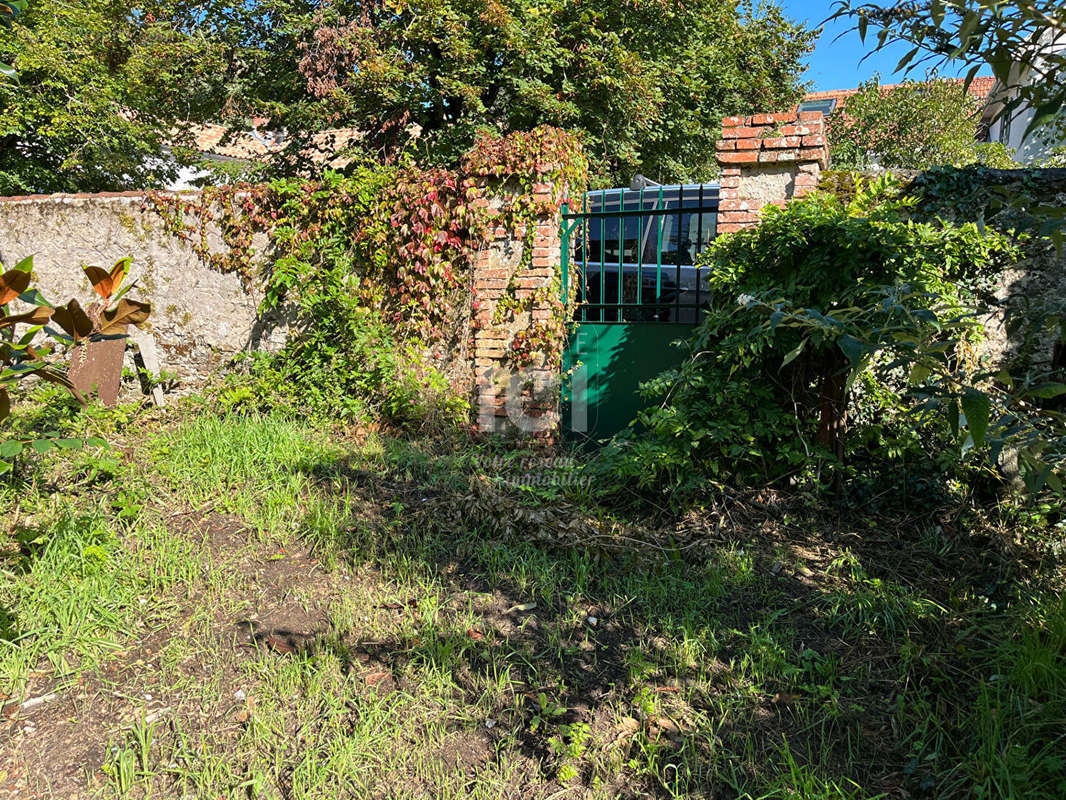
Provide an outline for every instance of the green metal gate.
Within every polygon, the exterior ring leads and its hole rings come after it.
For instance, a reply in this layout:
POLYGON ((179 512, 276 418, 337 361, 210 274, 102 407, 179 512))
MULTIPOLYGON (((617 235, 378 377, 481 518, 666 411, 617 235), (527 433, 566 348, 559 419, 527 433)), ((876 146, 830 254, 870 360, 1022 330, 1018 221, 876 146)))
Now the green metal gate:
POLYGON ((564 352, 564 369, 563 428, 572 439, 600 440, 628 426, 642 406, 637 390, 638 384, 679 363, 683 353, 669 343, 687 336, 703 316, 708 296, 705 270, 694 266, 702 249, 715 237, 717 224, 718 184, 691 184, 632 189, 612 189, 584 194, 580 213, 563 206, 562 289, 564 302, 576 293, 575 329, 564 352))

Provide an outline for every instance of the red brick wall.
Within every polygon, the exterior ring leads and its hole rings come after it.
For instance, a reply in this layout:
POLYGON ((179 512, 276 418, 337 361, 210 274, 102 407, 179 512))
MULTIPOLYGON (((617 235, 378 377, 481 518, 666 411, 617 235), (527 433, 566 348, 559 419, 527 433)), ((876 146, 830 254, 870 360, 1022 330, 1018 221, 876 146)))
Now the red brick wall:
POLYGON ((718 232, 730 232, 756 223, 765 205, 779 205, 794 197, 801 197, 817 187, 820 171, 828 165, 828 146, 825 135, 824 118, 820 112, 781 112, 740 117, 734 116, 724 118, 722 139, 717 142, 717 158, 722 170, 718 225, 718 232))
MULTIPOLYGON (((522 268, 522 252, 526 244, 525 230, 510 231, 498 226, 491 239, 479 252, 474 262, 473 281, 475 307, 473 314, 473 348, 479 428, 484 431, 520 431, 550 438, 558 427, 559 397, 559 370, 545 353, 532 365, 519 370, 510 365, 509 352, 516 333, 550 318, 555 311, 545 298, 557 296, 561 259, 561 219, 558 209, 559 189, 546 183, 533 186, 537 206, 552 211, 536 218, 528 244, 533 248, 528 264, 522 268), (514 300, 525 301, 521 310, 498 314, 498 306, 507 294, 509 287, 513 288, 514 300)), ((515 201, 505 194, 482 202, 489 206, 515 201)))

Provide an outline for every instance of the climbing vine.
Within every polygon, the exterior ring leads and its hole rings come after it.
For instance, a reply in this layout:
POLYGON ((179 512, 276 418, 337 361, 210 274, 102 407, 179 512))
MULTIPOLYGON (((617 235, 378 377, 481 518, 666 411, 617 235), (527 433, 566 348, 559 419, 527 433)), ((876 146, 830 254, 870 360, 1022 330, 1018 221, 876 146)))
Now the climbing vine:
MULTIPOLYGON (((518 266, 512 273, 502 296, 496 300, 492 321, 494 325, 513 323, 523 315, 529 315, 528 323, 514 333, 509 346, 508 362, 516 368, 531 366, 542 356, 545 366, 554 369, 560 365, 564 338, 571 311, 561 301, 558 269, 552 269, 548 282, 534 290, 522 289, 522 277, 533 267, 533 257, 538 243, 535 239, 536 220, 557 214, 566 195, 578 196, 587 184, 588 166, 579 141, 564 131, 547 126, 532 131, 516 133, 506 137, 486 135, 479 138, 463 162, 463 171, 495 182, 508 199, 494 211, 493 225, 509 236, 521 240, 522 250, 518 266)), ((475 295, 475 303, 481 304, 483 299, 475 295)))
POLYGON ((558 296, 558 278, 534 292, 518 291, 522 276, 532 265, 536 220, 556 213, 567 192, 580 193, 586 184, 587 164, 577 139, 564 131, 544 126, 529 132, 481 136, 456 169, 372 165, 357 166, 344 175, 329 172, 314 180, 283 180, 261 185, 242 184, 207 188, 196 195, 147 194, 143 206, 159 215, 167 231, 188 243, 205 264, 218 271, 236 273, 251 284, 262 282, 265 307, 275 307, 285 300, 304 306, 340 291, 353 296, 365 307, 378 310, 400 335, 435 344, 448 336, 457 312, 466 305, 469 290, 474 309, 490 301, 472 287, 471 275, 477 252, 495 239, 506 238, 522 242, 522 257, 510 273, 503 297, 496 300, 492 323, 500 324, 530 311, 530 328, 516 336, 510 353, 514 364, 528 363, 536 350, 547 353, 549 362, 557 361, 567 317, 558 296), (531 319, 534 305, 551 309, 548 318, 531 319))

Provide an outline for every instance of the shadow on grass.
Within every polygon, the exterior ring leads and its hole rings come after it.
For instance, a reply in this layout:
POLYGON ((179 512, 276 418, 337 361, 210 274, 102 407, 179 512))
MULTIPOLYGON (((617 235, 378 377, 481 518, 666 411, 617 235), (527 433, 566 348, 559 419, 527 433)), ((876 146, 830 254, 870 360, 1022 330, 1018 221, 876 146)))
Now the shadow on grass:
MULTIPOLYGON (((372 562, 386 574, 418 570, 452 590, 490 596, 483 616, 487 637, 430 624, 413 639, 366 643, 350 630, 329 644, 344 661, 367 657, 391 675, 403 675, 411 664, 451 673, 470 703, 504 669, 514 680, 522 751, 545 764, 559 763, 558 746, 575 724, 587 724, 600 742, 618 743, 641 777, 640 792, 665 797, 681 792, 782 795, 808 787, 814 796, 930 791, 966 760, 969 713, 991 671, 988 647, 1010 627, 1005 609, 1027 594, 1044 590, 1038 575, 978 534, 936 515, 842 519, 787 503, 749 509, 748 517, 724 533, 714 519, 674 521, 674 549, 652 542, 557 539, 536 530, 537 506, 558 512, 544 492, 484 491, 486 462, 462 454, 437 457, 406 444, 387 443, 379 460, 335 459, 312 466, 308 474, 331 492, 346 495, 352 510, 376 506, 377 516, 362 516, 343 530, 306 530, 309 542, 355 564, 372 562), (545 715, 542 695, 563 711, 543 726, 532 723, 545 715), (699 547, 688 547, 684 537, 706 537, 699 547), (501 524, 508 516, 522 520, 516 527, 501 524)), ((593 767, 585 765, 580 777, 591 784, 593 767)))
POLYGON ((161 450, 170 480, 196 502, 230 491, 244 492, 251 515, 262 515, 261 497, 278 488, 282 511, 261 522, 266 528, 282 521, 320 555, 372 573, 379 589, 427 607, 404 607, 403 625, 373 640, 358 620, 327 630, 268 629, 254 642, 280 652, 329 652, 347 669, 378 677, 376 691, 419 691, 419 684, 448 687, 461 709, 484 709, 487 737, 498 760, 514 747, 541 765, 547 782, 606 786, 613 796, 832 797, 859 795, 968 796, 967 782, 994 771, 995 757, 973 756, 986 743, 975 704, 1000 670, 994 648, 1014 635, 1020 622, 1013 608, 1047 593, 1045 575, 953 510, 896 516, 867 508, 850 516, 783 495, 708 496, 704 509, 680 517, 632 512, 598 503, 595 493, 568 482, 580 471, 574 460, 508 449, 508 445, 374 440, 347 451, 290 420, 200 421, 161 450))

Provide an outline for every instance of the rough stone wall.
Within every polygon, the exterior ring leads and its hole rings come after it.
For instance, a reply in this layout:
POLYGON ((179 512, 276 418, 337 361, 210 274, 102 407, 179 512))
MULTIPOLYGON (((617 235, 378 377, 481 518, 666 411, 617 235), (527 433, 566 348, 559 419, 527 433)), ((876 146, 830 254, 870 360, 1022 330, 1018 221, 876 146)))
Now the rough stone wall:
POLYGON ((284 341, 285 327, 282 320, 261 319, 257 311, 262 294, 235 274, 222 274, 205 266, 190 246, 164 231, 158 215, 142 209, 142 196, 138 193, 108 193, 91 195, 58 195, 0 198, 0 258, 7 267, 32 254, 39 289, 52 303, 63 303, 73 297, 86 306, 95 296, 81 268, 86 265, 110 266, 121 257, 132 257, 128 280, 137 284, 131 296, 151 302, 152 315, 144 330, 154 343, 161 369, 177 375, 182 386, 194 386, 205 381, 229 357, 242 350, 279 347, 284 341))
POLYGON ((1063 334, 1055 318, 1066 316, 1066 251, 1058 252, 1051 246, 1038 252, 1032 252, 1018 265, 1002 274, 995 289, 997 305, 981 318, 986 333, 980 351, 996 367, 1017 367, 1043 372, 1066 367, 1063 350, 1063 334))
MULTIPOLYGON (((982 315, 985 337, 980 352, 994 368, 1008 367, 1015 376, 1029 370, 1039 373, 1066 368, 1066 341, 1057 319, 1066 316, 1066 247, 1058 249, 1050 237, 1026 235, 1017 240, 1023 256, 1016 265, 997 276, 994 297, 982 315)), ((1051 224, 1066 225, 1066 169, 1019 169, 1007 170, 972 167, 895 175, 910 182, 907 191, 919 200, 914 213, 919 219, 943 219, 958 223, 978 223, 990 230, 1031 232, 1051 224)))
MULTIPOLYGON (((288 323, 283 314, 265 318, 258 313, 263 289, 233 273, 223 274, 207 266, 190 245, 164 230, 164 223, 154 211, 144 209, 141 192, 78 195, 50 195, 0 198, 0 261, 9 266, 32 254, 38 287, 51 303, 63 303, 73 297, 86 306, 95 296, 81 268, 87 264, 108 267, 124 256, 133 258, 128 281, 137 281, 132 296, 152 303, 152 315, 143 332, 132 334, 154 348, 160 370, 176 375, 180 387, 190 389, 204 384, 240 351, 281 348, 287 335, 288 323)), ((535 219, 530 262, 521 269, 525 231, 510 232, 499 226, 476 256, 468 302, 458 304, 454 339, 460 345, 445 352, 429 347, 425 356, 446 374, 457 391, 472 394, 485 430, 515 429, 535 433, 554 430, 558 415, 558 371, 547 356, 525 370, 509 367, 514 334, 551 317, 550 304, 535 302, 530 309, 497 314, 498 306, 510 288, 516 301, 526 301, 551 287, 560 270, 560 218, 557 211, 535 219)), ((549 207, 555 195, 552 185, 534 186, 537 204, 549 207)), ((514 199, 497 192, 478 201, 498 209, 514 199)), ((209 235, 209 248, 222 251, 221 239, 209 235)))
POLYGON ((724 118, 722 139, 717 142, 717 159, 722 169, 718 225, 718 233, 731 232, 757 223, 763 208, 770 205, 780 205, 795 197, 801 197, 817 188, 821 171, 828 165, 828 144, 825 136, 824 119, 820 112, 781 112, 740 117, 734 116, 724 118))
MULTIPOLYGON (((533 365, 518 370, 512 363, 510 353, 515 334, 549 320, 553 312, 551 305, 537 300, 554 290, 561 266, 561 247, 560 214, 556 211, 537 217, 529 242, 532 250, 527 267, 522 267, 527 231, 517 230, 514 236, 502 227, 496 227, 491 240, 480 251, 475 259, 473 275, 473 346, 479 428, 484 431, 507 431, 549 436, 554 434, 559 422, 559 371, 548 354, 540 353, 533 365), (500 305, 513 281, 513 300, 529 305, 528 309, 501 312, 500 305)), ((534 200, 538 206, 554 208, 555 187, 547 184, 534 185, 534 200)), ((484 206, 499 208, 508 198, 482 199, 484 206)))

